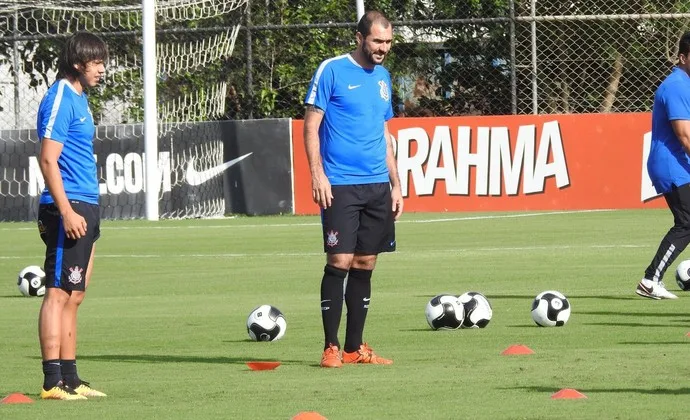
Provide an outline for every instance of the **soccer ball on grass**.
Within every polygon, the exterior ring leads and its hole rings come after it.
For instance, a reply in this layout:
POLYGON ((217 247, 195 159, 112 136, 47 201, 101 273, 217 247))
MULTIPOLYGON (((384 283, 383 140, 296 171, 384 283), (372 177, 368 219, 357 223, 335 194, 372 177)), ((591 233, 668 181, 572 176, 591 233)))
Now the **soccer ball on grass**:
POLYGON ((19 290, 22 295, 27 297, 42 296, 45 294, 45 272, 39 266, 28 266, 19 272, 17 280, 17 285, 19 290))
POLYGON ((690 290, 690 260, 684 260, 679 263, 676 270, 676 281, 678 285, 681 290, 686 291, 690 290))
POLYGON ((457 296, 449 294, 443 294, 433 297, 427 304, 425 310, 426 319, 430 327, 435 330, 452 330, 460 328, 464 319, 464 310, 462 305, 459 301, 457 296))
POLYGON ((247 331, 250 338, 254 341, 275 341, 281 339, 285 334, 287 325, 286 320, 282 312, 277 308, 268 304, 264 304, 254 309, 249 315, 247 319, 247 331))
POLYGON ((464 310, 464 320, 462 324, 462 328, 485 328, 489 323, 492 317, 492 308, 487 298, 482 294, 478 292, 467 292, 460 295, 458 299, 463 306, 464 310))
POLYGON ((568 321, 571 311, 571 307, 567 298, 561 293, 557 291, 545 291, 536 296, 532 304, 531 314, 532 318, 537 325, 542 327, 563 326, 568 321))

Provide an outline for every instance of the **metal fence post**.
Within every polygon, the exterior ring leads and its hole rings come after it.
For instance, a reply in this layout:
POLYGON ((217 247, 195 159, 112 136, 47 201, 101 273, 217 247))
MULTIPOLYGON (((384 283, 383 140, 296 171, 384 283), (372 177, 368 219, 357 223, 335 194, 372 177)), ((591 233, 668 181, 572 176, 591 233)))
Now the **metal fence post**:
POLYGON ((534 115, 538 114, 538 90, 537 67, 537 49, 536 42, 537 44, 536 29, 536 0, 531 0, 531 9, 530 13, 531 19, 531 50, 532 72, 532 111, 534 115))
POLYGON ((15 10, 14 16, 13 35, 15 39, 13 41, 13 62, 14 70, 13 74, 14 88, 14 129, 20 129, 20 93, 19 89, 20 85, 19 80, 19 74, 20 70, 19 65, 19 54, 18 45, 19 41, 15 38, 19 36, 18 23, 19 15, 17 10, 15 10))
POLYGON ((516 65, 517 67, 516 58, 516 37, 515 14, 515 0, 509 0, 510 28, 510 73, 511 95, 511 112, 513 115, 517 114, 517 84, 516 65))
POLYGON ((245 26, 246 30, 245 47, 246 77, 246 89, 248 112, 247 118, 252 120, 253 116, 254 99, 253 80, 252 44, 251 15, 251 0, 247 0, 247 10, 245 14, 245 26))

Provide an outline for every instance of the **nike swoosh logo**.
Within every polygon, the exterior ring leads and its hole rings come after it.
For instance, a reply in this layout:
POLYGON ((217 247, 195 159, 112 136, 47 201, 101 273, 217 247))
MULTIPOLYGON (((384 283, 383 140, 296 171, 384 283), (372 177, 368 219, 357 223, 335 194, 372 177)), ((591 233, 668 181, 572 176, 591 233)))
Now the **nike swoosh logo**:
POLYGON ((80 120, 80 122, 84 122, 86 119, 86 117, 81 117, 80 120))
POLYGON ((348 85, 348 89, 350 90, 355 89, 361 86, 361 84, 359 85, 348 85))
POLYGON ((194 166, 195 158, 191 157, 188 164, 185 177, 187 183, 193 186, 197 186, 219 175, 229 168, 252 154, 254 152, 251 152, 244 155, 224 163, 200 172, 195 169, 194 166))
POLYGON ((364 303, 365 302, 369 302, 370 300, 370 298, 363 298, 364 303))
POLYGON ((653 288, 649 288, 642 284, 639 284, 639 288, 646 293, 650 295, 652 295, 653 291, 653 288))

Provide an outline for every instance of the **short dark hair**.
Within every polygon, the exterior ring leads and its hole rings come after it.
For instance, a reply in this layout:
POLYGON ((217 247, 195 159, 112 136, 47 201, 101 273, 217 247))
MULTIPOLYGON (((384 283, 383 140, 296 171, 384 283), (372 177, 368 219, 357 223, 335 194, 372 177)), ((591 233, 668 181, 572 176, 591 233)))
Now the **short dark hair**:
POLYGON ((58 78, 67 77, 75 78, 79 76, 79 71, 73 66, 77 64, 85 65, 90 62, 98 60, 107 61, 108 57, 108 49, 104 41, 96 35, 88 32, 77 32, 68 38, 58 59, 58 78))
POLYGON ((371 29, 374 23, 379 24, 384 28, 388 28, 390 26, 390 22, 383 13, 375 10, 371 10, 364 13, 360 19, 357 26, 357 31, 365 38, 371 33, 371 29))
POLYGON ((690 31, 686 31, 681 37, 679 41, 678 50, 678 54, 681 55, 687 55, 690 51, 690 31))

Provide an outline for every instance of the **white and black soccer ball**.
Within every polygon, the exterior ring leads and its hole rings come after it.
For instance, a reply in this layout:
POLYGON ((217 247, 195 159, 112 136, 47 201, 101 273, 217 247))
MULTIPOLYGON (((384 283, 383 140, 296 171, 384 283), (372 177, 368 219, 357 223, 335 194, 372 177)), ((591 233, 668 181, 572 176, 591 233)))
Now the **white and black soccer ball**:
POLYGON ((28 266, 19 272, 17 280, 17 285, 19 290, 22 295, 27 297, 42 296, 45 294, 45 273, 42 268, 35 266, 28 266))
POLYGON ((676 281, 680 289, 684 291, 690 291, 690 260, 684 260, 679 263, 676 269, 676 281))
POLYGON ((442 294, 434 297, 427 303, 425 310, 426 319, 430 327, 435 330, 451 330, 460 328, 463 322, 464 316, 464 311, 462 305, 458 300, 457 296, 450 294, 442 294))
POLYGON ((254 309, 249 315, 247 319, 247 331, 250 338, 255 341, 275 341, 281 339, 285 334, 287 325, 285 317, 281 311, 277 308, 268 304, 264 304, 254 309))
POLYGON ((565 295, 557 291, 545 291, 536 296, 532 304, 531 315, 534 321, 537 325, 545 327, 558 326, 562 326, 566 324, 570 316, 571 311, 571 307, 569 302, 565 295))
POLYGON ((463 305, 464 315, 464 320, 462 324, 462 328, 485 328, 489 323, 492 317, 492 308, 487 298, 482 294, 478 292, 466 292, 458 297, 459 302, 463 305))

